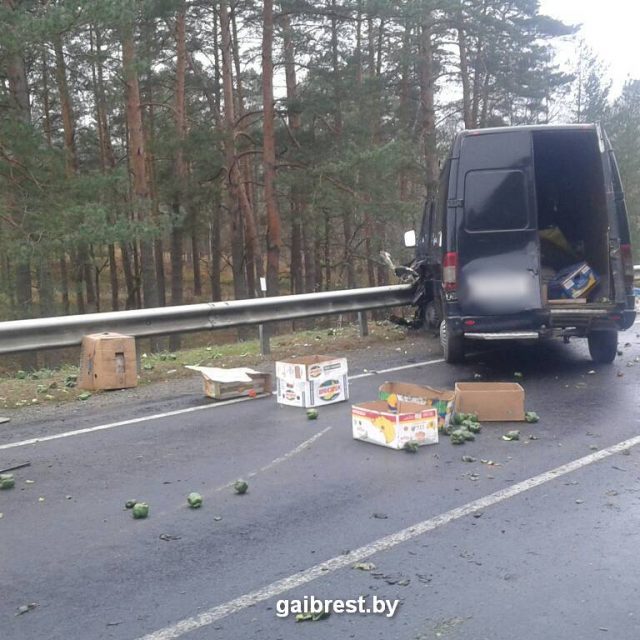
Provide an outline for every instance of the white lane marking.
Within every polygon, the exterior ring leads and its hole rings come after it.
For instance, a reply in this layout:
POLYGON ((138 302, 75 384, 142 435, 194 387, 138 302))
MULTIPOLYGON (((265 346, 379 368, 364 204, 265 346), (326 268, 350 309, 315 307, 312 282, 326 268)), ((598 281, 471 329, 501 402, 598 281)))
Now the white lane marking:
POLYGON ((423 366, 445 362, 443 358, 404 365, 390 368, 374 370, 352 376, 349 376, 349 381, 359 379, 376 375, 398 371, 423 366))
POLYGON ((254 591, 207 610, 195 616, 184 619, 173 625, 143 636, 140 640, 173 640, 187 633, 209 625, 221 619, 336 571, 350 566, 377 553, 383 552, 403 543, 478 511, 494 505, 598 461, 630 448, 640 443, 640 436, 636 436, 610 447, 578 459, 493 493, 384 537, 344 555, 338 556, 254 591))
MULTIPOLYGON (((333 428, 330 425, 293 449, 260 468, 246 474, 246 478, 253 478, 259 473, 265 472, 286 461, 308 448, 318 439, 333 428)), ((229 488, 233 486, 236 480, 234 480, 216 488, 215 493, 229 488)))
POLYGON ((218 402, 215 404, 188 408, 126 420, 61 433, 48 436, 44 436, 0 445, 0 450, 4 450, 29 445, 95 432, 144 422, 208 409, 212 409, 253 399, 254 398, 240 398, 218 402))
MULTIPOLYGON (((214 404, 188 408, 127 420, 120 421, 92 427, 70 431, 52 435, 4 444, 0 444, 0 450, 4 450, 29 445, 105 430, 126 426, 139 423, 188 413, 208 409, 214 409, 223 406, 252 400, 255 398, 243 397, 230 400, 218 402, 214 404)), ((350 380, 371 376, 378 374, 443 362, 443 359, 439 359, 401 366, 349 377, 350 380)), ((258 398, 269 396, 261 395, 258 398)), ((271 395, 275 395, 274 391, 271 395)))

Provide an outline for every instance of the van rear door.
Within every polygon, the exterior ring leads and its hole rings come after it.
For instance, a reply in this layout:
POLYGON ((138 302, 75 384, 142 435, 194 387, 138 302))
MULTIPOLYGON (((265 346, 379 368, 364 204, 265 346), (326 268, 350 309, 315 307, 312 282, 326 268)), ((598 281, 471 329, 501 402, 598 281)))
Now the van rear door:
POLYGON ((458 300, 461 313, 468 316, 511 314, 541 308, 540 269, 531 133, 527 131, 506 131, 463 135, 460 150, 455 202, 456 212, 458 279, 458 300))

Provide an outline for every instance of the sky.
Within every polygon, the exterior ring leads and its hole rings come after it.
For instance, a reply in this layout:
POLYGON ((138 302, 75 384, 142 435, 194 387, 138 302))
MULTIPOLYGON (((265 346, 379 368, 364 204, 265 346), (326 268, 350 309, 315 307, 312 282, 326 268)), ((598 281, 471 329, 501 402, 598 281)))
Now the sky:
MULTIPOLYGON (((540 0, 540 12, 546 14, 570 24, 581 24, 582 28, 578 36, 583 38, 586 43, 608 67, 608 74, 612 81, 612 97, 618 96, 627 78, 640 79, 640 0, 540 0)), ((575 60, 575 45, 567 42, 559 46, 559 60, 564 64, 575 60)))

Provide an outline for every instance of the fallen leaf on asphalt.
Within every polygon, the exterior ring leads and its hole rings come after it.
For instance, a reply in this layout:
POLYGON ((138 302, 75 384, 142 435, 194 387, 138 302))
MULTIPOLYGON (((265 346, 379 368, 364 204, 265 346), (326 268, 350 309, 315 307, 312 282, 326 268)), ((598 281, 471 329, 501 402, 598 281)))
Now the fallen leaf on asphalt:
POLYGON ((374 570, 376 567, 375 563, 369 562, 356 562, 351 568, 356 569, 364 571, 370 571, 374 570))
POLYGON ((26 613, 33 610, 34 609, 38 606, 38 603, 28 603, 30 604, 23 605, 19 607, 18 607, 17 611, 15 615, 18 616, 26 613))
POLYGON ((163 533, 164 534, 160 534, 159 539, 165 541, 173 541, 181 539, 181 537, 179 536, 163 533))

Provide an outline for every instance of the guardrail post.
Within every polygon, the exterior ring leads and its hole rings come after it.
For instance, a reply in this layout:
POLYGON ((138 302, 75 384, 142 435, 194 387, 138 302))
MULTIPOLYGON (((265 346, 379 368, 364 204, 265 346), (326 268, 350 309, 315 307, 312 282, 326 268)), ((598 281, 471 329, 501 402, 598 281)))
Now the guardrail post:
POLYGON ((265 356, 271 354, 270 345, 270 334, 269 327, 263 324, 259 324, 259 335, 260 347, 261 355, 265 356))
POLYGON ((357 314, 358 319, 359 331, 360 337, 365 337, 369 335, 367 316, 366 311, 359 311, 357 314))

